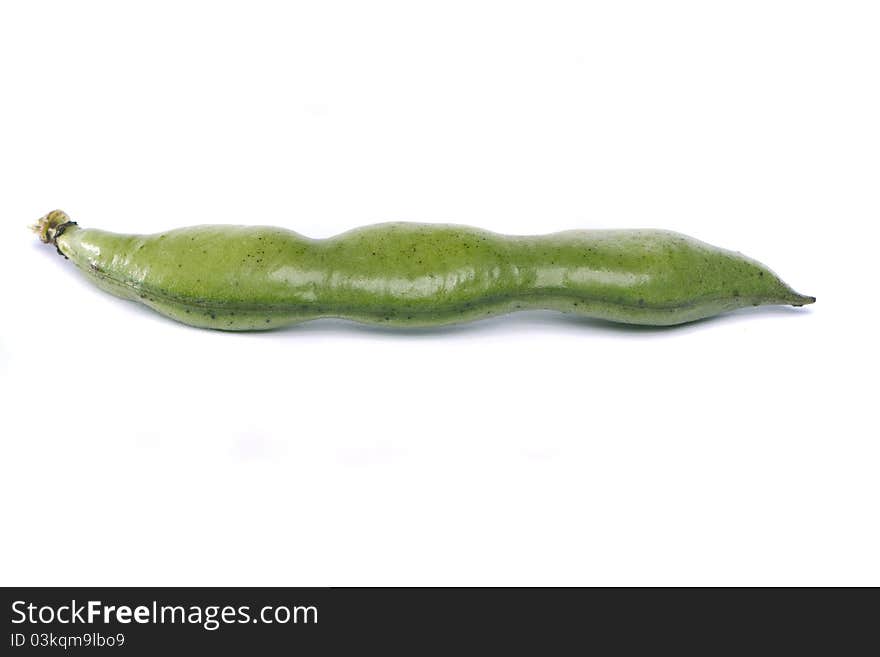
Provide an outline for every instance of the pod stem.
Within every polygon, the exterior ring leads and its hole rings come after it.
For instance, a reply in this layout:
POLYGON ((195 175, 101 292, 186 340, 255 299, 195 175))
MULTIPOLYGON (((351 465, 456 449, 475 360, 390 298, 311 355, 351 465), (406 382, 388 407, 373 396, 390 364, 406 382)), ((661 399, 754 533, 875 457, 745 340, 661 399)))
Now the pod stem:
POLYGON ((57 245, 57 240, 69 226, 76 225, 65 212, 58 210, 53 210, 38 220, 37 223, 29 227, 37 234, 43 243, 51 243, 61 253, 57 245))

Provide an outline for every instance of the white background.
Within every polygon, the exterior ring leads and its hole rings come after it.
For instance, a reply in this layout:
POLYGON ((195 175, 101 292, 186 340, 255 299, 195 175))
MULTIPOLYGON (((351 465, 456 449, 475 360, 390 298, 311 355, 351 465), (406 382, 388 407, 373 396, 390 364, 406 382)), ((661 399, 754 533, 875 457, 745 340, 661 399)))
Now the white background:
POLYGON ((880 450, 877 426, 877 223, 880 218, 880 19, 877 2, 819 2, 155 2, 4 2, 0 9, 0 206, 2 301, 0 332, 0 584, 387 585, 880 584, 880 450), (57 206, 82 224, 122 232, 148 232, 205 222, 273 224, 319 238, 380 220, 456 222, 520 235, 586 227, 662 227, 745 253, 768 264, 798 291, 819 297, 812 308, 752 309, 677 329, 632 329, 534 312, 446 330, 396 332, 328 320, 259 335, 192 330, 93 288, 25 227, 57 206))

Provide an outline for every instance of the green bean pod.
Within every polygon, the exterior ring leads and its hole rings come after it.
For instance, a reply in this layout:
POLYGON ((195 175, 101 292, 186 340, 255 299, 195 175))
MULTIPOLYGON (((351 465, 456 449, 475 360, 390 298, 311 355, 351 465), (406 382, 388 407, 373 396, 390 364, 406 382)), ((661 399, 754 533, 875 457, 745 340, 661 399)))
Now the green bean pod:
POLYGON ((268 329, 324 317, 342 318, 372 324, 421 327, 470 321, 519 310, 546 309, 629 324, 672 325, 697 320, 742 307, 781 304, 801 306, 816 300, 797 293, 765 266, 738 253, 724 250, 678 233, 660 230, 576 230, 540 236, 507 236, 464 226, 408 223, 391 223, 368 226, 326 239, 311 239, 281 228, 216 225, 197 226, 148 235, 120 234, 80 227, 58 209, 42 218, 34 228, 44 242, 52 244, 97 286, 117 296, 138 301, 169 317, 192 326, 235 331, 268 329))

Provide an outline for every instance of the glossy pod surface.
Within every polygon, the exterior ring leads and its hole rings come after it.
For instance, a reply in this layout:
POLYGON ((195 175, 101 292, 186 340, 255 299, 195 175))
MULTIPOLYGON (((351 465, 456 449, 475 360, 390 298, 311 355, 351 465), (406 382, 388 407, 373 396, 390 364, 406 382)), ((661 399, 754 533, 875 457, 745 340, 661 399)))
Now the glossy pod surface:
POLYGON ((118 234, 79 227, 58 210, 40 220, 35 230, 101 288, 116 295, 141 302, 167 316, 193 326, 229 330, 261 330, 328 316, 394 326, 431 326, 467 321, 519 310, 547 309, 631 324, 666 325, 684 323, 745 306, 777 304, 804 305, 816 300, 796 293, 768 268, 746 257, 673 232, 658 230, 579 230, 540 236, 506 236, 464 226, 405 223, 371 225, 327 239, 311 239, 281 228, 214 225, 189 227, 151 235, 118 234))

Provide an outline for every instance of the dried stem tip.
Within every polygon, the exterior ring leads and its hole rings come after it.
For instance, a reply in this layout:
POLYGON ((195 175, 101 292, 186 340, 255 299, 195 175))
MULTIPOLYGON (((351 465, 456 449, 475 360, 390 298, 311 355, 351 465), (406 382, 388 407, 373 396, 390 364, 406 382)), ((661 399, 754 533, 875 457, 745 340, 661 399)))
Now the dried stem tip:
POLYGON ((58 233, 59 227, 72 222, 67 214, 60 210, 53 210, 38 220, 36 224, 32 225, 31 228, 39 237, 42 242, 55 244, 55 239, 58 233))

